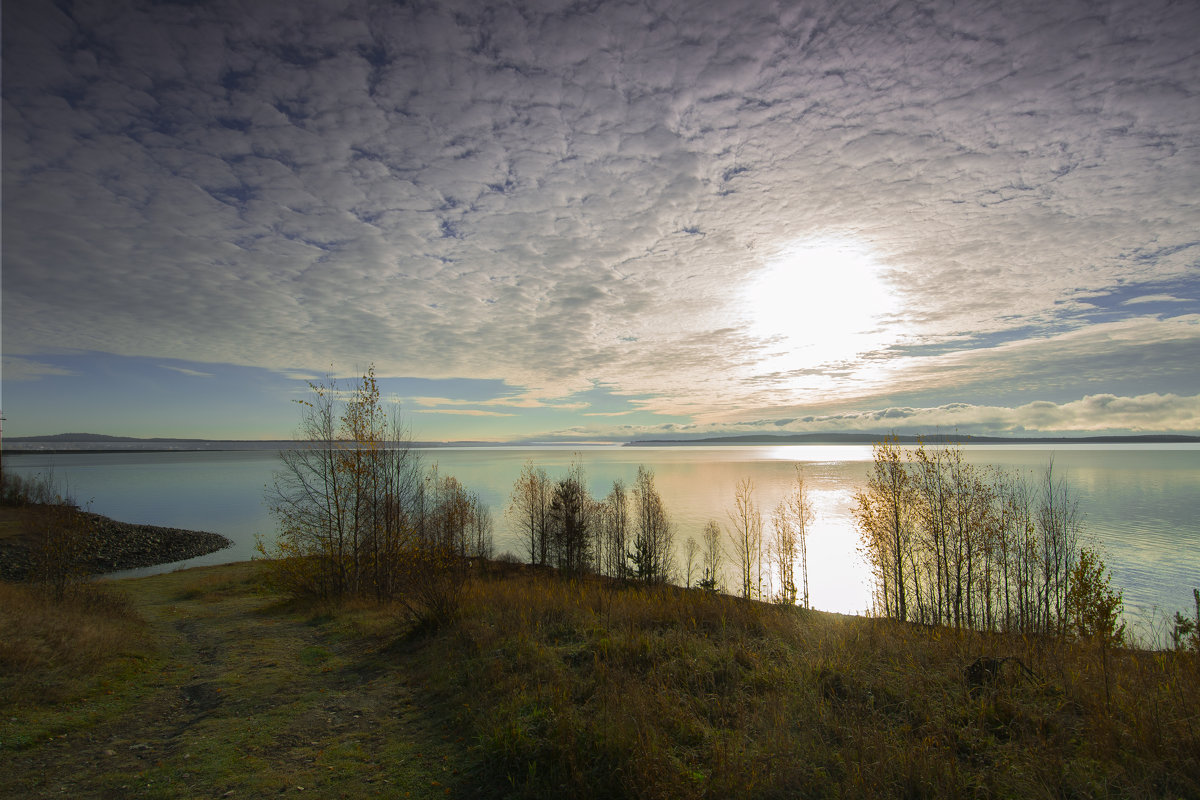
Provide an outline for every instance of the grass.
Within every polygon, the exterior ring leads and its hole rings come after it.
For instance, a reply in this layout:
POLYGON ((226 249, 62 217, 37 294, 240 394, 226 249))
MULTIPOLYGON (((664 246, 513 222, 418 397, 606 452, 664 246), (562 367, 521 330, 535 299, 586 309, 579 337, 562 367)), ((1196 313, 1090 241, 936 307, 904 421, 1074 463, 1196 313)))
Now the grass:
MULTIPOLYGON (((0 704, 0 797, 147 797, 254 796, 303 791, 310 797, 352 797, 380 794, 423 797, 471 796, 480 780, 470 773, 472 754, 446 726, 443 714, 426 706, 423 692, 403 666, 377 654, 403 632, 395 608, 346 606, 332 611, 289 602, 262 589, 256 564, 239 564, 150 577, 116 583, 134 612, 132 640, 107 639, 104 647, 72 648, 72 636, 44 635, 38 631, 46 620, 53 629, 67 625, 76 612, 15 587, 3 586, 6 592, 26 595, 25 607, 0 602, 0 625, 15 638, 5 640, 4 649, 42 652, 40 641, 63 642, 44 662, 60 665, 44 688, 30 674, 6 687, 0 704), (42 606, 35 626, 22 623, 31 606, 42 606)), ((105 626, 93 608, 89 625, 105 626)))
POLYGON ((1200 660, 1193 654, 1121 650, 1110 655, 1110 696, 1104 690, 1097 651, 1084 645, 966 633, 762 605, 697 591, 620 586, 508 566, 469 581, 459 617, 436 628, 413 628, 396 607, 351 603, 329 608, 288 601, 263 589, 254 564, 239 564, 120 582, 129 602, 55 606, 18 588, 0 585, 4 669, 0 709, 0 796, 178 797, 299 793, 319 797, 757 797, 912 796, 1081 797, 1200 796, 1200 660), (1009 662, 992 681, 968 682, 965 668, 980 656, 1016 657, 1034 676, 1009 662))
POLYGON ((489 759, 516 795, 545 796, 565 785, 577 797, 956 796, 962 794, 1034 797, 1200 795, 1200 670, 1193 655, 1121 651, 1110 666, 1115 676, 1112 703, 1106 702, 1095 652, 1077 645, 980 635, 780 608, 684 590, 613 589, 594 581, 568 582, 546 577, 472 584, 463 620, 430 645, 429 664, 456 663, 438 682, 448 695, 471 705, 466 715, 489 759), (964 668, 980 655, 1018 657, 1038 675, 1031 679, 1014 664, 986 685, 968 686, 964 668))
POLYGON ((29 588, 0 582, 0 725, 0 748, 27 745, 90 725, 96 719, 128 705, 129 697, 113 688, 123 686, 154 665, 153 653, 142 621, 123 597, 97 586, 84 586, 63 603, 50 603, 44 595, 29 588), (37 710, 31 717, 25 713, 30 709, 37 710))

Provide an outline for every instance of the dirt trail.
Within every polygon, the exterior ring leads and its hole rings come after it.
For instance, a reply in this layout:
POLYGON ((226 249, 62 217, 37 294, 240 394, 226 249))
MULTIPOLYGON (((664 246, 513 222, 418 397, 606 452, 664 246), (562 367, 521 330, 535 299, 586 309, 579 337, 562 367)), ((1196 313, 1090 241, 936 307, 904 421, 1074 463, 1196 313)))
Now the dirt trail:
POLYGON ((337 621, 282 608, 277 598, 257 593, 249 565, 142 578, 132 592, 163 657, 122 690, 134 700, 126 713, 15 753, 6 753, 8 779, 0 779, 0 795, 12 790, 27 797, 248 797, 296 792, 308 797, 387 796, 410 797, 485 796, 474 783, 471 752, 405 672, 402 659, 371 648, 383 643, 347 633, 337 621))

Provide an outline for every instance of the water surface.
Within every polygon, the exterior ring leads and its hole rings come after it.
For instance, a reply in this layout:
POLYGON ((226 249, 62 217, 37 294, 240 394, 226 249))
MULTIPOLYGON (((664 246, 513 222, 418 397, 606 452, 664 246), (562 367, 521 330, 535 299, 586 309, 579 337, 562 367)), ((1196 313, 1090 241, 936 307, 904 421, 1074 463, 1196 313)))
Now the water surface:
MULTIPOLYGON (((641 463, 651 468, 675 526, 677 552, 689 536, 697 538, 709 518, 725 525, 737 481, 753 479, 765 522, 792 479, 795 464, 802 465, 816 513, 809 544, 809 579, 812 602, 818 608, 849 613, 863 612, 870 603, 869 585, 851 515, 853 493, 863 486, 873 457, 869 445, 748 445, 709 447, 519 447, 439 448, 420 451, 425 464, 437 463, 442 473, 454 475, 491 507, 496 523, 496 550, 524 557, 527 551, 504 515, 512 486, 523 465, 530 459, 556 478, 576 459, 582 460, 593 495, 603 497, 617 478, 631 484, 641 463)), ((1071 483, 1085 516, 1085 534, 1102 547, 1116 584, 1124 589, 1127 616, 1144 628, 1170 611, 1191 608, 1191 587, 1200 585, 1200 447, 1193 445, 977 445, 962 448, 967 460, 1037 474, 1053 457, 1055 470, 1071 483)), ((205 557, 131 572, 135 574, 253 558, 257 536, 271 540, 274 527, 262 497, 278 464, 276 453, 259 451, 151 452, 71 454, 5 453, 5 467, 27 475, 51 473, 77 500, 97 512, 123 521, 219 532, 235 542, 233 547, 205 557)))

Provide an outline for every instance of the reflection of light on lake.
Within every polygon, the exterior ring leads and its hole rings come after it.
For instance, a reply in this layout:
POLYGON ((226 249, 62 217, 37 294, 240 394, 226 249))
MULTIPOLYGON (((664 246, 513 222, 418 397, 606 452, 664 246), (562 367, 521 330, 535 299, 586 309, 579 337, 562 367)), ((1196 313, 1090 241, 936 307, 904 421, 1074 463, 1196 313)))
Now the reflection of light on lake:
POLYGON ((873 460, 873 449, 871 445, 782 445, 765 448, 764 458, 768 460, 796 462, 801 461, 812 464, 818 462, 869 462, 873 460))
MULTIPOLYGON (((853 490, 844 487, 814 488, 810 485, 808 492, 815 516, 808 529, 807 552, 810 606, 817 609, 850 614, 861 614, 869 608, 871 595, 869 569, 858 551, 858 537, 853 518, 853 490)), ((764 542, 769 541, 774 532, 769 511, 764 510, 764 542)), ((797 563, 795 576, 799 588, 801 579, 797 563)))
POLYGON ((870 606, 869 569, 858 551, 858 538, 852 515, 853 501, 852 492, 849 488, 809 489, 809 495, 814 507, 814 519, 809 531, 808 548, 810 602, 815 608, 846 613, 862 613, 870 606))

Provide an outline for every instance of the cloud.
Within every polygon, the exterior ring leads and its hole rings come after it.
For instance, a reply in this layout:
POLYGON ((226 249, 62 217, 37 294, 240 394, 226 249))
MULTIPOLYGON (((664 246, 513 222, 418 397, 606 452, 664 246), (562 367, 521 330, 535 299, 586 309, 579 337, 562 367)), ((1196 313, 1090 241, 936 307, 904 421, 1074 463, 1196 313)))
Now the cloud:
POLYGON ((1158 294, 1152 295, 1144 295, 1128 299, 1123 302, 1124 305, 1146 304, 1153 303, 1185 303, 1190 301, 1185 298, 1180 298, 1170 295, 1158 294))
POLYGON ((460 1, 404 7, 352 2, 342 11, 283 2, 63 9, 51 3, 14 6, 5 24, 5 348, 27 355, 67 347, 199 362, 256 365, 299 374, 374 360, 381 376, 492 378, 523 389, 527 408, 586 391, 597 380, 633 396, 638 409, 716 421, 767 408, 809 409, 841 399, 885 407, 894 394, 995 387, 1064 403, 1119 375, 1165 394, 1191 391, 1179 361, 1195 339, 1178 320, 1143 319, 1138 304, 1169 299, 1148 291, 1101 330, 1086 331, 1088 300, 1118 285, 1195 284, 1197 207, 1200 62, 1191 57, 1200 11, 1194 4, 937 2, 929 6, 712 2, 605 5, 567 12, 524 3, 500 9, 460 1), (758 329, 741 292, 782 249, 830 235, 851 238, 874 254, 896 306, 878 321, 877 348, 800 373, 777 364, 778 337, 758 329), (904 358, 897 348, 952 342, 965 345, 936 357, 904 358), (971 337, 1019 336, 1012 345, 973 347, 971 337))
POLYGON ((584 426, 557 432, 562 436, 599 436, 606 433, 618 439, 663 435, 687 434, 687 438, 755 433, 772 434, 858 432, 922 434, 951 433, 982 435, 1043 435, 1067 433, 1077 435, 1160 433, 1197 434, 1200 430, 1200 395, 1185 396, 1152 393, 1132 397, 1107 394, 1090 395, 1067 403, 1037 401, 1014 407, 954 403, 931 407, 891 407, 778 419, 767 418, 686 426, 665 425, 630 425, 616 431, 584 426))
POLYGON ((180 367, 160 364, 159 368, 170 370, 185 375, 195 377, 209 378, 214 377, 212 373, 180 367))
POLYGON ((512 417, 516 414, 477 409, 447 408, 440 408, 438 409, 416 409, 411 413, 424 414, 439 414, 480 417, 512 417))
POLYGON ((72 370, 26 358, 17 356, 5 355, 3 359, 3 380, 8 381, 30 381, 49 376, 69 376, 75 374, 72 370))
POLYGON ((314 383, 322 380, 321 376, 315 373, 306 371, 284 371, 277 373, 284 379, 292 381, 302 381, 308 383, 314 383))

